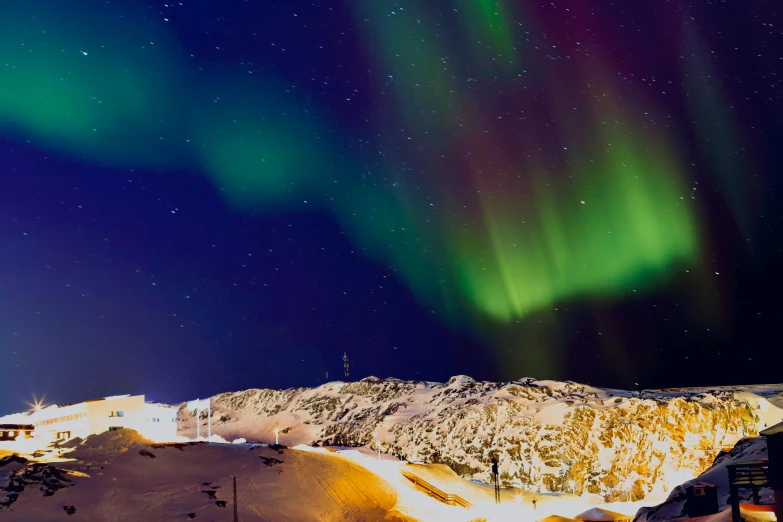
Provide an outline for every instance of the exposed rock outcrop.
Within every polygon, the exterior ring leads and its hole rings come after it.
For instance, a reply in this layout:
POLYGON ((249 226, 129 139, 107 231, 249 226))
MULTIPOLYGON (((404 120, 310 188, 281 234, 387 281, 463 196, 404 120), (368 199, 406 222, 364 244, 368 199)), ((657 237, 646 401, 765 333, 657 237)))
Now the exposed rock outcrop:
MULTIPOLYGON (((280 440, 289 446, 296 444, 343 446, 375 445, 380 441, 382 451, 407 460, 444 463, 466 478, 489 482, 492 455, 499 457, 501 484, 549 491, 588 492, 602 494, 607 500, 640 499, 652 492, 668 492, 669 485, 681 483, 707 470, 723 447, 732 447, 742 436, 756 436, 759 430, 783 419, 783 385, 754 386, 729 388, 628 391, 601 389, 575 383, 523 379, 507 383, 479 382, 465 376, 454 377, 445 384, 372 378, 350 383, 329 383, 313 389, 255 390, 221 394, 213 397, 213 430, 226 438, 243 437, 267 442, 273 440, 272 427, 280 427, 280 440)), ((183 407, 180 411, 180 427, 188 436, 195 433, 195 416, 183 407)), ((202 412, 202 434, 207 419, 202 412)))

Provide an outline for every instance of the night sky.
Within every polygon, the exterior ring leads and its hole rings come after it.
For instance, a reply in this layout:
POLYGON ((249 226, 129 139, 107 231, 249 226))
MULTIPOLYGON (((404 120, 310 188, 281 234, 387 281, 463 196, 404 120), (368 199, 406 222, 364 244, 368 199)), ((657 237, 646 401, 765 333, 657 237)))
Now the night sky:
POLYGON ((356 380, 369 375, 438 381, 463 373, 484 380, 510 380, 531 376, 626 388, 778 382, 783 285, 780 189, 783 166, 783 9, 777 1, 613 2, 606 0, 472 0, 194 1, 3 0, 0 4, 0 347, 3 367, 0 413, 18 411, 35 395, 60 404, 120 393, 145 393, 149 399, 173 402, 251 387, 313 386, 342 378, 342 354, 348 352, 356 380))

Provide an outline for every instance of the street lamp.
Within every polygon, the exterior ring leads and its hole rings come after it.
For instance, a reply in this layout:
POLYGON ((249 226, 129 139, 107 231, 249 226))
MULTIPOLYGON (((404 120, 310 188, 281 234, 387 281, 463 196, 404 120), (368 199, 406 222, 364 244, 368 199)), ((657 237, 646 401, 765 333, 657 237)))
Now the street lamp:
POLYGON ((277 427, 275 427, 273 431, 274 431, 275 437, 275 445, 279 445, 279 433, 280 429, 277 427))

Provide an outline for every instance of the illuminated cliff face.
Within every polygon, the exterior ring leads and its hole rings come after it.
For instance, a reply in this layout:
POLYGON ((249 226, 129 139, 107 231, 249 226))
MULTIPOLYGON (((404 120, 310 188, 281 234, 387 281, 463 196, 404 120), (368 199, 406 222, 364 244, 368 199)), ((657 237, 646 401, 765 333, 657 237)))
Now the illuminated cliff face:
MULTIPOLYGON (((273 427, 280 427, 282 444, 364 445, 380 441, 382 451, 408 460, 446 463, 463 477, 489 482, 490 458, 499 456, 501 482, 507 486, 521 486, 529 490, 601 493, 607 500, 639 499, 653 492, 665 492, 707 469, 723 447, 732 446, 740 437, 756 435, 759 430, 783 419, 783 411, 774 405, 783 394, 783 386, 629 392, 594 388, 578 384, 526 379, 509 383, 477 382, 463 375, 443 384, 369 378, 352 384, 331 383, 313 389, 255 390, 217 395, 213 401, 213 426, 218 434, 268 440, 273 427)), ((183 410, 180 414, 181 430, 195 432, 194 418, 183 410)))

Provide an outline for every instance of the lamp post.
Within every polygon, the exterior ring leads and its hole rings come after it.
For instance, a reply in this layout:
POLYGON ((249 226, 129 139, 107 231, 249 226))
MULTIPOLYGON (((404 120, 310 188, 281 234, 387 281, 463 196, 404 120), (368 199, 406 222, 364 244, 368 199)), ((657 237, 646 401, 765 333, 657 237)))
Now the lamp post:
POLYGON ((275 437, 275 445, 279 445, 279 431, 280 431, 278 427, 275 427, 273 431, 274 431, 275 437))

